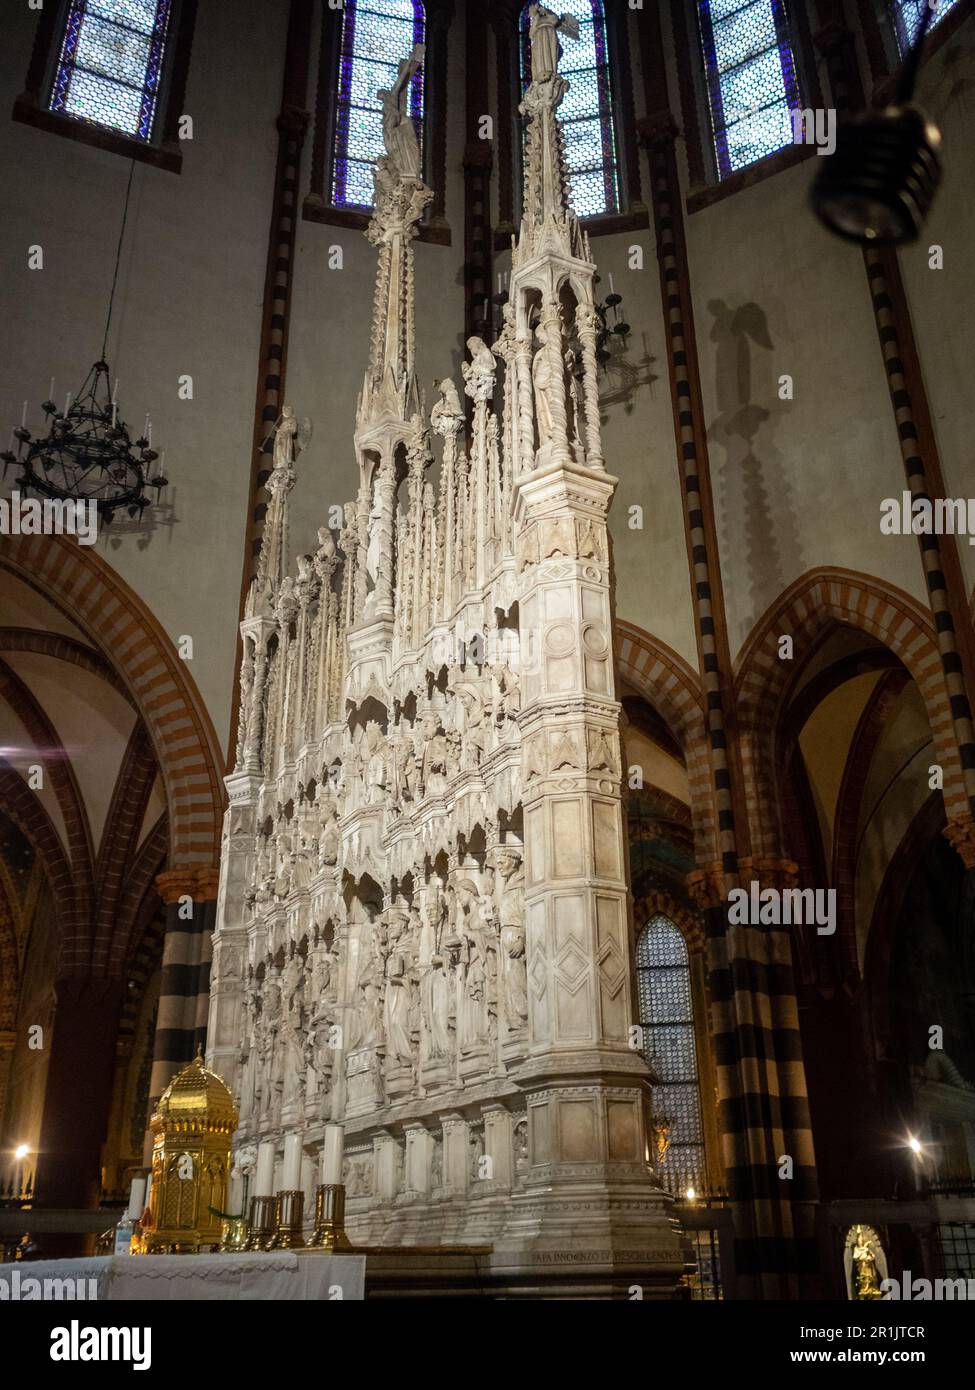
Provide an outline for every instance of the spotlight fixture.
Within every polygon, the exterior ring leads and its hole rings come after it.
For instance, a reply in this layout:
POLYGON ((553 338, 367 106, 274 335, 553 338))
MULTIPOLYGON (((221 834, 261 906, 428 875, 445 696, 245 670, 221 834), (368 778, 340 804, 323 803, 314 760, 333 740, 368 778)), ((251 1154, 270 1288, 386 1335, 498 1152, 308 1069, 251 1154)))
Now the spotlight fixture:
POLYGON ((907 1146, 915 1156, 920 1156, 923 1151, 923 1147, 919 1140, 914 1135, 908 1135, 907 1146))
POLYGON ((19 1161, 21 1161, 27 1157, 29 1152, 29 1148, 27 1144, 21 1143, 15 1148, 15 1158, 19 1161))
POLYGON ((934 10, 926 4, 915 41, 902 67, 894 103, 883 110, 869 110, 838 126, 835 151, 817 161, 819 168, 812 186, 811 200, 814 211, 827 228, 839 236, 861 243, 907 243, 916 239, 928 213, 941 178, 940 131, 912 101, 923 43, 934 10))
POLYGON ((685 1196, 687 1200, 693 1202, 696 1197, 696 1191, 693 1186, 689 1186, 686 1190, 685 1196))

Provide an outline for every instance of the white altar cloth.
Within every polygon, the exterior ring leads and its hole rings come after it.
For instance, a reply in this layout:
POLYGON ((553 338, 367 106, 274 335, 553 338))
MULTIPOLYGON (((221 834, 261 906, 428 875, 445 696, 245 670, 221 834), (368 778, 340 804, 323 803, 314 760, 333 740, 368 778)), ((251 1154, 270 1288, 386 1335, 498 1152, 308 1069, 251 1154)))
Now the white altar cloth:
POLYGON ((0 1264, 0 1301, 63 1300, 67 1297, 88 1298, 96 1286, 98 1301, 144 1301, 285 1300, 298 1301, 363 1300, 364 1294, 365 1255, 296 1254, 286 1251, 263 1254, 118 1256, 0 1264), (72 1294, 67 1293, 66 1280, 72 1280, 72 1294))

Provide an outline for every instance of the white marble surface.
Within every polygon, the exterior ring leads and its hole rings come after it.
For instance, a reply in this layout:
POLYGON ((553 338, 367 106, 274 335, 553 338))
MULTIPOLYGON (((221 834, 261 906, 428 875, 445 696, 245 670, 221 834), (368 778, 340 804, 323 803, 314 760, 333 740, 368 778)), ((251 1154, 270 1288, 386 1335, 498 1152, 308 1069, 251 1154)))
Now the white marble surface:
POLYGON ((0 1301, 59 1300, 65 1298, 65 1280, 80 1281, 72 1285, 74 1298, 90 1298, 96 1288, 98 1301, 146 1301, 286 1300, 313 1301, 361 1300, 364 1295, 365 1256, 347 1255, 276 1253, 267 1254, 156 1256, 124 1256, 57 1260, 0 1265, 0 1301))

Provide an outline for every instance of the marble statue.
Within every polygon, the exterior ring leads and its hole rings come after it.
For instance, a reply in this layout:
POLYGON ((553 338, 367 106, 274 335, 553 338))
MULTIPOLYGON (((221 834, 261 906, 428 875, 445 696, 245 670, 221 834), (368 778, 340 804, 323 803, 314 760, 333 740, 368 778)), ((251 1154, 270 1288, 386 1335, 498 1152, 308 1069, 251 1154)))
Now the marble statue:
POLYGON ((529 33, 531 48, 531 73, 533 82, 545 82, 557 72, 560 53, 558 33, 562 32, 575 39, 579 38, 578 20, 570 15, 559 16, 540 4, 533 4, 529 10, 529 33))
POLYGON ((410 58, 401 60, 397 70, 397 79, 392 89, 379 91, 377 95, 382 104, 382 125, 385 148, 390 168, 402 179, 420 179, 420 151, 415 128, 408 112, 410 83, 423 62, 424 45, 416 45, 410 58))

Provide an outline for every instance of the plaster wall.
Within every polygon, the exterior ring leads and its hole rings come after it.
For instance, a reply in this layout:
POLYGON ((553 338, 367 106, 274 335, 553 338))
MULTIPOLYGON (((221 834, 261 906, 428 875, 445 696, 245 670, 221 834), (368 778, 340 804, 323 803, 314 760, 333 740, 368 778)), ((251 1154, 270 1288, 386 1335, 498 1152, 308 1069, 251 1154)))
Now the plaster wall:
MULTIPOLYGON (((278 0, 235 0, 233 29, 229 34, 223 5, 199 5, 185 107, 194 120, 194 138, 184 142, 180 175, 136 163, 108 353, 124 419, 138 428, 151 413, 154 445, 164 450, 171 508, 162 509, 158 524, 141 533, 120 520, 104 531, 97 549, 150 606, 173 640, 186 633, 195 638, 192 672, 223 742, 229 728, 243 536, 246 519, 253 409, 287 10, 278 0), (178 377, 193 376, 193 400, 178 399, 178 377)), ((99 356, 129 170, 126 158, 13 121, 8 115, 24 83, 38 15, 26 5, 9 4, 0 17, 4 61, 0 76, 0 162, 3 166, 0 277, 4 286, 4 369, 0 375, 0 423, 19 424, 24 400, 30 400, 28 427, 39 433, 41 406, 53 375, 57 400, 79 389, 92 362, 99 356), (43 270, 28 270, 28 246, 43 247, 43 270)))

